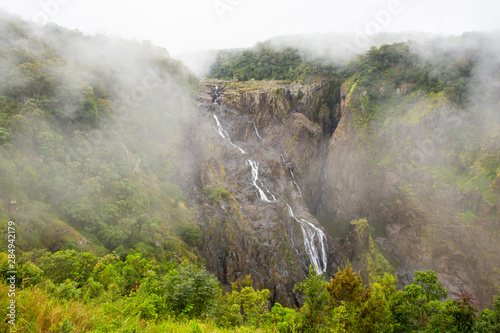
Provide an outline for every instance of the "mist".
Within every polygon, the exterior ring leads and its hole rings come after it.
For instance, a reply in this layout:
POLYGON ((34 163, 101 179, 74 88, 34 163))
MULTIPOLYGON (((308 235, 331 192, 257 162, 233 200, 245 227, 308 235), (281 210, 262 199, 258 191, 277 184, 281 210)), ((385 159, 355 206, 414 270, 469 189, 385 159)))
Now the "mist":
POLYGON ((11 109, 5 109, 7 134, 14 146, 2 150, 3 176, 2 197, 4 201, 17 200, 20 210, 12 214, 26 230, 23 243, 26 248, 33 246, 45 246, 53 251, 76 243, 84 249, 99 253, 105 250, 101 247, 127 249, 127 243, 133 244, 140 240, 148 247, 156 243, 160 246, 171 242, 170 235, 193 223, 190 213, 177 206, 182 194, 172 180, 179 167, 175 162, 175 156, 186 125, 195 110, 196 80, 186 67, 170 57, 166 50, 146 42, 131 41, 120 37, 102 36, 89 36, 77 31, 70 31, 52 24, 40 28, 5 13, 0 19, 4 34, 0 43, 3 50, 1 61, 3 102, 11 109), (73 238, 67 238, 68 229, 77 228, 82 234, 74 232, 73 238), (70 226, 60 226, 59 218, 70 222, 70 226))

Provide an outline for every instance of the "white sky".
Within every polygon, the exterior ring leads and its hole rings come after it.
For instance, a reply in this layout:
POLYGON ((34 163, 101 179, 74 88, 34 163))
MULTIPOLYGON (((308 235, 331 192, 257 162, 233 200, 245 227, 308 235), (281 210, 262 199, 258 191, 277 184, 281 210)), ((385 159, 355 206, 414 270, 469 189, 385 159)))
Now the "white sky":
POLYGON ((147 40, 164 47, 173 55, 193 50, 239 47, 247 47, 274 36, 302 33, 354 32, 357 30, 376 29, 389 32, 402 31, 416 31, 457 34, 467 31, 481 31, 500 30, 500 1, 496 0, 326 0, 172 0, 161 1, 143 0, 0 0, 0 7, 29 20, 36 18, 49 21, 73 29, 77 29, 85 33, 104 33, 142 40, 147 40), (388 14, 387 8, 392 6, 398 9, 388 16, 381 15, 382 22, 378 23, 373 13, 383 11, 388 14), (217 13, 216 4, 222 10, 227 9, 222 13, 217 13))

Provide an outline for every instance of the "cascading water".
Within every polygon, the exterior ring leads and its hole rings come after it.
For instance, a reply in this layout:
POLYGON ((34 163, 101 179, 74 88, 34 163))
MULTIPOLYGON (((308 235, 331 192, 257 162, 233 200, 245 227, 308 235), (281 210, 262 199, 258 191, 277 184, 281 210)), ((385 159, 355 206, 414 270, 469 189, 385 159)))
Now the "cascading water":
POLYGON ((260 135, 258 131, 257 127, 254 121, 252 121, 256 134, 259 139, 259 140, 263 140, 263 139, 260 135))
MULTIPOLYGON (((327 241, 325 233, 307 220, 295 217, 294 213, 291 207, 287 204, 289 216, 299 223, 301 227, 303 235, 305 249, 316 272, 319 274, 326 272, 327 266, 327 241)), ((259 197, 262 201, 269 202, 276 201, 276 198, 263 183, 258 176, 258 162, 249 159, 247 162, 251 167, 252 179, 252 184, 257 190, 259 197)), ((234 147, 238 149, 243 154, 247 154, 243 149, 232 142, 227 131, 224 130, 217 116, 214 113, 213 116, 216 122, 218 132, 221 137, 226 140, 234 147)), ((300 195, 302 196, 302 192, 296 180, 293 172, 291 166, 289 166, 282 154, 281 156, 284 164, 288 166, 292 179, 300 195)), ((257 136, 260 140, 264 139, 260 135, 254 121, 252 121, 257 136)), ((297 249, 294 247, 297 253, 297 249)))
POLYGON ((258 165, 255 161, 249 160, 247 160, 247 163, 251 166, 252 172, 252 183, 253 185, 257 190, 259 194, 261 200, 268 202, 271 202, 268 197, 265 193, 264 190, 257 184, 259 183, 263 186, 266 191, 270 194, 274 201, 275 200, 276 200, 275 196, 270 192, 258 178, 258 165))
MULTIPOLYGON (((251 166, 252 170, 252 182, 254 186, 255 186, 259 193, 260 199, 267 202, 271 202, 268 196, 272 197, 273 202, 276 198, 263 183, 258 177, 258 164, 254 161, 248 160, 247 163, 251 166), (266 195, 267 191, 268 195, 266 195)), ((220 136, 224 139, 228 141, 231 145, 239 150, 243 154, 247 154, 244 150, 232 142, 228 133, 222 126, 217 116, 214 113, 213 116, 216 121, 217 129, 220 136)), ((261 138, 257 130, 255 123, 254 122, 255 129, 257 134, 259 138, 261 138)))
POLYGON ((304 219, 300 219, 295 216, 293 211, 291 207, 287 204, 289 216, 299 223, 302 229, 304 241, 304 245, 306 252, 310 258, 311 263, 318 275, 319 274, 326 272, 327 266, 327 257, 326 242, 327 242, 325 233, 323 231, 304 219), (320 249, 317 248, 316 243, 320 244, 320 249))
POLYGON ((302 193, 300 188, 298 184, 297 183, 292 170, 290 166, 289 169, 289 170, 293 181, 300 195, 302 196, 302 193))
POLYGON ((228 133, 223 128, 217 116, 214 114, 213 116, 216 121, 218 133, 219 133, 221 137, 228 141, 232 146, 236 148, 243 154, 247 153, 241 148, 232 142, 228 133))

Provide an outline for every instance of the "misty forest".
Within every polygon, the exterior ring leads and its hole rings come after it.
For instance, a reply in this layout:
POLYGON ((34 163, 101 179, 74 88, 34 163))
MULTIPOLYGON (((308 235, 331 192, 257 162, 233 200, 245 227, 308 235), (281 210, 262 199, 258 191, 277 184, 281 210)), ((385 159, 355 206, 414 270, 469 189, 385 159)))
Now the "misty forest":
POLYGON ((250 48, 213 51, 211 66, 201 77, 154 44, 103 35, 88 35, 52 24, 41 27, 3 13, 0 22, 0 332, 481 332, 500 332, 500 232, 500 34, 483 32, 403 41, 385 41, 342 59, 279 38, 261 42, 250 48), (8 324, 9 291, 16 287, 16 325, 8 324), (15 245, 7 235, 15 225, 15 245), (8 279, 15 270, 18 277, 12 286, 8 279))

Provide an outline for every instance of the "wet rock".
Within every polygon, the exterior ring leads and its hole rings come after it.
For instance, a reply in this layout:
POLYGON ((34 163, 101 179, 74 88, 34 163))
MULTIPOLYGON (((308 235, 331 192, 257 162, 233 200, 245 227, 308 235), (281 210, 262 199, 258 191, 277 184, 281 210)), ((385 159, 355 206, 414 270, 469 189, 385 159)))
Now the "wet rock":
MULTIPOLYGON (((228 85, 216 98, 221 105, 202 108, 193 122, 192 134, 184 150, 186 167, 180 178, 184 193, 196 209, 203 235, 203 245, 200 252, 206 260, 208 269, 216 274, 221 282, 227 286, 250 273, 256 285, 271 290, 273 301, 292 307, 300 303, 293 291, 294 285, 302 281, 306 276, 310 260, 304 246, 303 232, 299 223, 288 216, 286 202, 295 208, 296 215, 320 227, 318 222, 311 215, 291 176, 290 168, 296 172, 297 181, 301 181, 302 176, 318 159, 322 141, 322 128, 309 119, 316 117, 314 109, 321 94, 322 84, 309 87, 300 85, 270 85, 251 91, 239 92, 228 85), (231 193, 215 202, 204 193, 204 188, 221 188, 231 193), (219 134, 212 114, 216 114, 222 126, 230 138, 231 142, 219 134), (255 183, 249 159, 258 165, 258 179, 255 183), (270 201, 263 200, 261 190, 270 201), (288 161, 285 165, 282 156, 288 161)), ((200 102, 214 96, 214 85, 223 86, 219 80, 202 85, 200 102)), ((337 252, 337 243, 328 237, 328 265, 336 265, 337 261, 332 259, 337 252)), ((336 273, 336 267, 329 267, 329 271, 336 273)))

